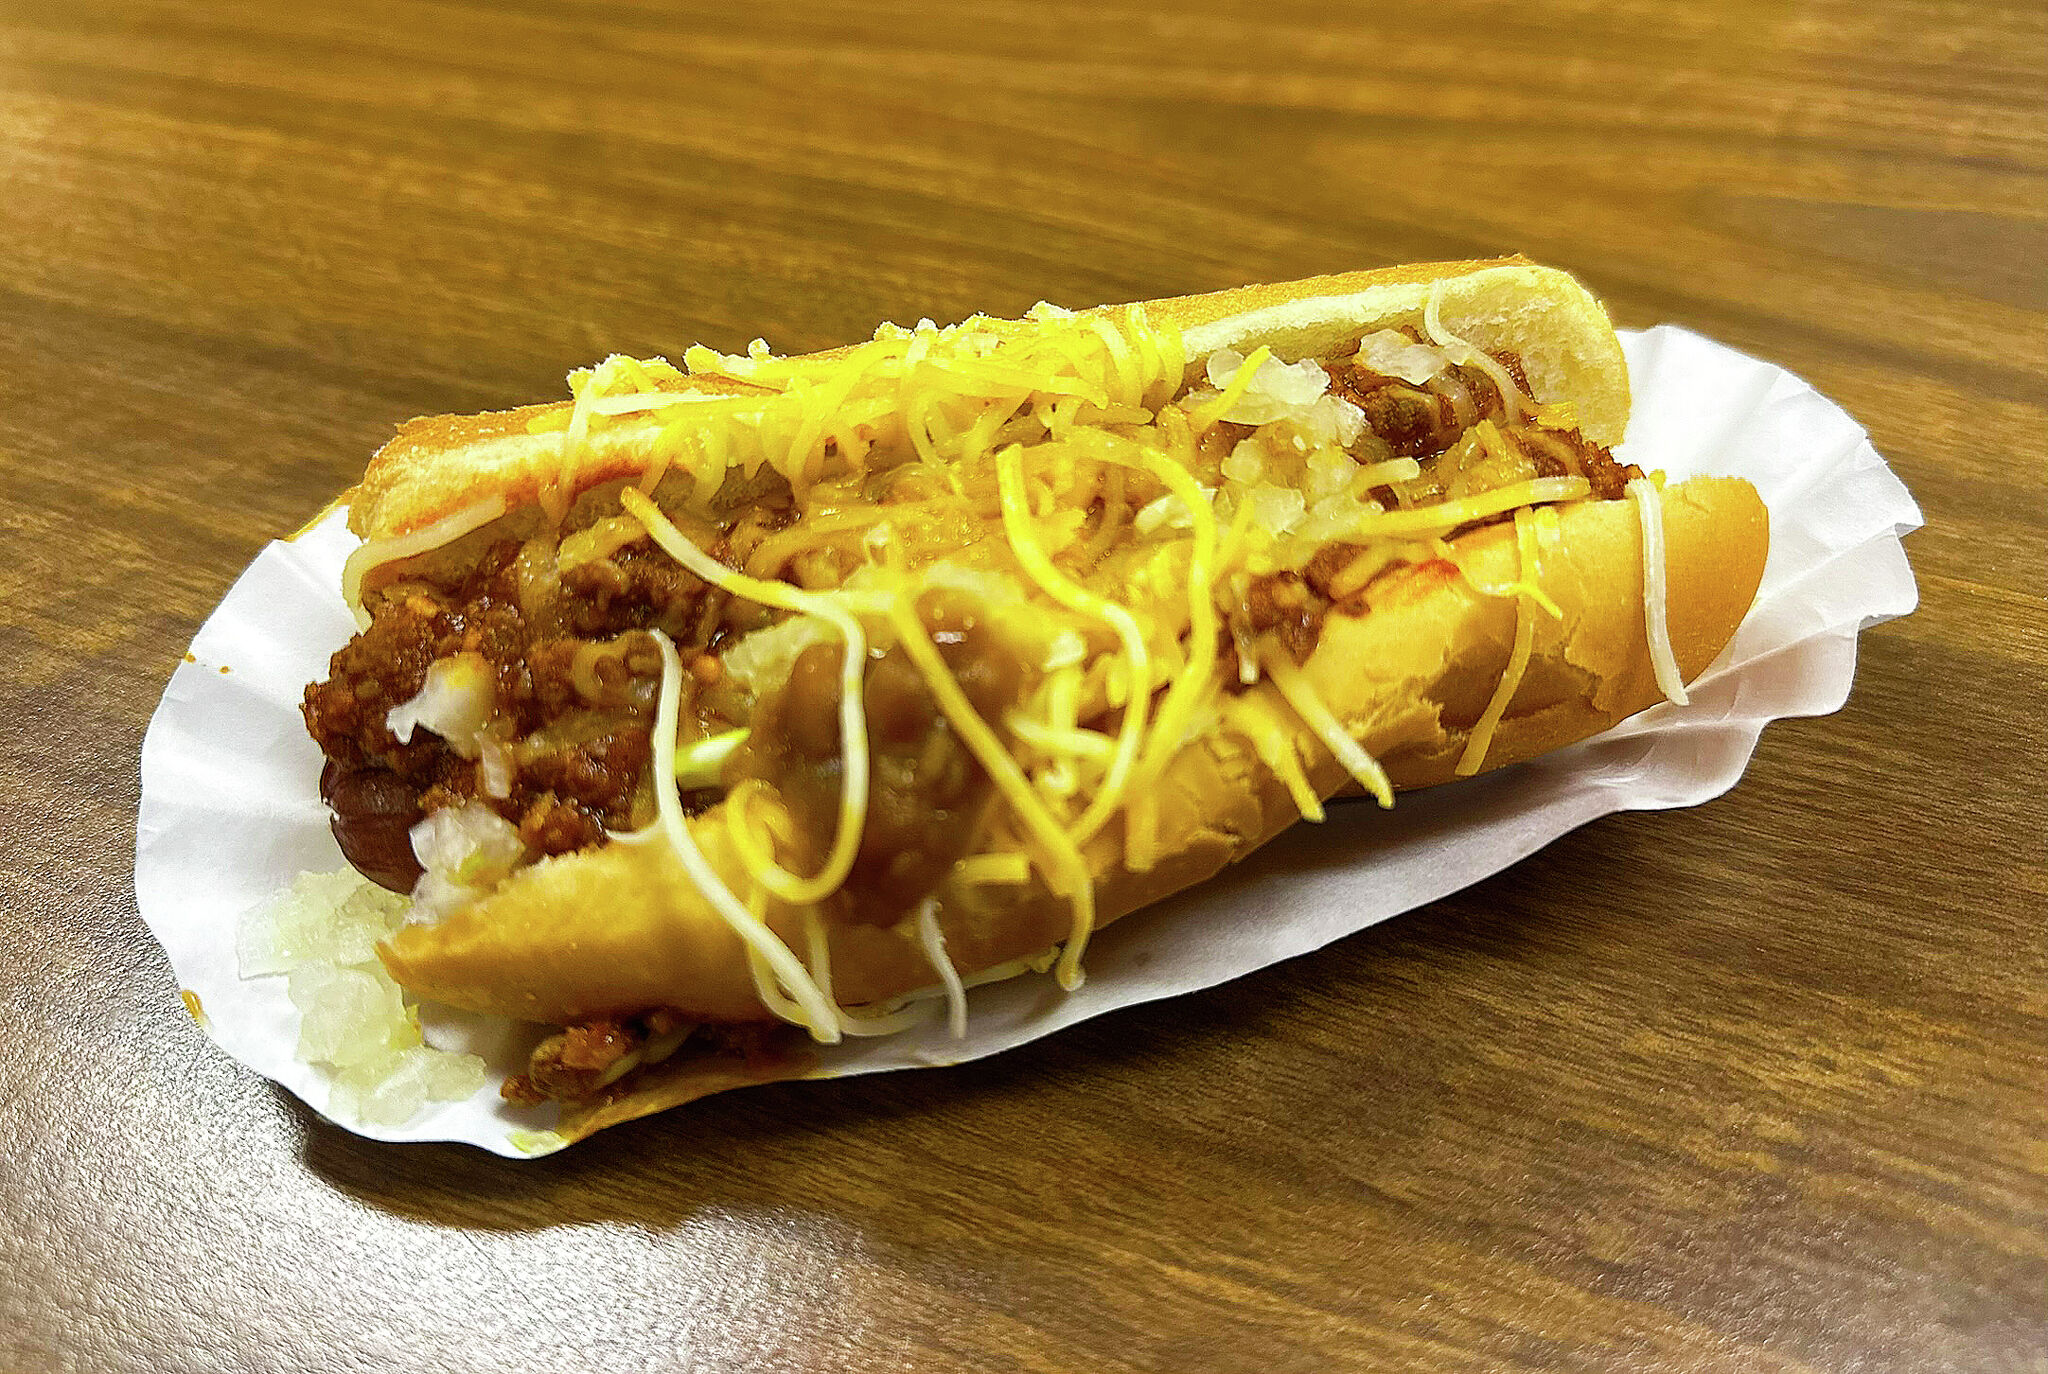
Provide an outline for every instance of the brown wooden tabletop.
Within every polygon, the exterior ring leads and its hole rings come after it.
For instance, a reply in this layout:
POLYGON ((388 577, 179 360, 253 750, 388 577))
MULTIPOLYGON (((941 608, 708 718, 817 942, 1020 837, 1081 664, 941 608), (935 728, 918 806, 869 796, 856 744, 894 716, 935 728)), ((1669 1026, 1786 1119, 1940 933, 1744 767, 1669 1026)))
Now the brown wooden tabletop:
POLYGON ((1176 4, 621 4, 13 3, 0 4, 0 483, 0 1366, 9 1369, 2039 1370, 2048 1367, 2048 690, 2048 21, 2041 7, 1886 0, 1176 4), (132 895, 138 745, 163 683, 198 624, 261 545, 319 509, 403 417, 558 397, 565 371, 609 352, 674 353, 690 341, 807 349, 865 337, 876 322, 1158 296, 1355 266, 1516 251, 1578 271, 1630 326, 1675 320, 1793 369, 1857 415, 1924 505, 1918 614, 1870 632, 1846 710, 1769 729, 1742 785, 1702 809, 1604 819, 1463 894, 1216 991, 1119 1013, 978 1065, 732 1093, 519 1165, 461 1146, 381 1146, 336 1129, 225 1057, 193 1027, 132 895))

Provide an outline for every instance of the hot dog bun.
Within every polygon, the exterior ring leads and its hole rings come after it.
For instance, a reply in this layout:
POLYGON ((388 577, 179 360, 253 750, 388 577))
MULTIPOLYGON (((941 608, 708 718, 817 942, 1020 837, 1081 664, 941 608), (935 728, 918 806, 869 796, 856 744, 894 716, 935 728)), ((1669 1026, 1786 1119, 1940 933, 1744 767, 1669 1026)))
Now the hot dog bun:
MULTIPOLYGON (((381 952, 394 977, 415 993, 460 1007, 561 1024, 664 1005, 710 1022, 764 1019, 738 940, 697 891, 666 845, 614 845, 545 860, 518 872, 486 900, 435 925, 405 927, 381 952)), ((1511 603, 1481 594, 1452 569, 1425 564, 1383 580, 1364 615, 1333 616, 1305 670, 1350 731, 1404 788, 1444 782, 1508 659, 1516 621, 1511 603)), ((1595 502, 1564 508, 1556 544, 1543 555, 1542 586, 1564 612, 1562 622, 1542 621, 1529 668, 1486 757, 1492 768, 1587 738, 1659 700, 1643 627, 1641 530, 1628 502, 1595 502)), ((1178 753, 1161 780, 1161 861, 1144 873, 1125 868, 1123 826, 1114 820, 1085 850, 1098 889, 1098 926, 1205 879, 1299 819, 1288 791, 1239 735, 1209 734, 1178 753)), ((1668 490, 1664 503, 1672 647, 1688 680, 1705 668, 1738 626, 1757 588, 1767 540, 1767 515, 1750 484, 1734 479, 1700 478, 1668 490)), ((1038 884, 944 889, 939 918, 957 967, 970 973, 1042 951, 1067 934, 1067 903, 1038 884)), ((932 983, 931 967, 916 946, 891 929, 845 925, 832 930, 831 958, 838 998, 849 1005, 883 1000, 932 983)), ((1512 579, 1517 559, 1511 532, 1495 526, 1455 541, 1459 564, 1480 583, 1512 579)), ((743 880, 720 805, 691 822, 693 835, 729 884, 743 880)), ((1304 729, 1297 740, 1317 792, 1329 796, 1348 776, 1304 729)), ((768 923, 788 942, 803 939, 792 912, 771 909, 768 923)))
MULTIPOLYGON (((609 843, 521 867, 483 899, 430 925, 407 925, 379 951, 393 974, 411 992, 460 1007, 560 1025, 666 1007, 706 1023, 769 1020, 739 939, 663 843, 609 843)), ((1148 317, 1182 331, 1191 373, 1212 350, 1270 345, 1281 357, 1312 357, 1374 330, 1418 323, 1435 289, 1444 325, 1484 349, 1516 352, 1537 402, 1569 402, 1582 433, 1601 445, 1619 440, 1628 415, 1627 366, 1601 306, 1569 275, 1516 259, 1359 272, 1146 304, 1148 317)), ((1456 538, 1449 558, 1403 568, 1372 583, 1362 603, 1333 610, 1301 671, 1342 725, 1405 788, 1447 781, 1508 665, 1517 633, 1516 599, 1474 589, 1514 582, 1523 566, 1513 526, 1494 524, 1456 538)), ((1541 542, 1539 586, 1561 615, 1537 618, 1527 666, 1484 755, 1490 769, 1593 735, 1660 698, 1644 623, 1644 540, 1636 506, 1624 500, 1566 504, 1541 542)), ((404 536, 493 499, 505 513, 412 563, 457 567, 491 541, 539 527, 538 500, 565 468, 557 407, 412 421, 375 458, 350 503, 350 527, 373 541, 404 536)), ((1129 867, 1121 815, 1083 846, 1102 924, 1203 880, 1274 836, 1301 814, 1287 786, 1240 735, 1212 729, 1179 750, 1160 776, 1157 860, 1140 870, 1129 867)), ((1669 643, 1686 679, 1702 670, 1733 634, 1756 591, 1767 546, 1767 516, 1752 487, 1735 479, 1696 479, 1663 493, 1669 643)), ((943 883, 937 914, 951 961, 965 975, 1034 955, 1069 936, 1069 901, 1037 876, 1023 885, 943 883)), ((848 923, 829 930, 835 998, 844 1006, 882 1002, 934 982, 929 957, 898 928, 848 923)), ((662 420, 623 415, 570 455, 580 502, 616 505, 618 484, 647 465, 662 420)), ((1255 687, 1290 725, 1316 794, 1332 796, 1350 776, 1264 681, 1255 687)), ((689 821, 691 835, 728 886, 745 881, 723 802, 689 821)), ((771 901, 765 922, 786 944, 802 947, 801 914, 771 901)), ((677 1067, 670 1087, 628 1115, 700 1094, 677 1067)), ((745 394, 744 384, 680 378, 665 385, 708 395, 745 394)), ((750 497, 736 476, 713 499, 731 509, 750 497)))
MULTIPOLYGON (((1224 347, 1246 351, 1264 343, 1286 358, 1311 356, 1376 329, 1418 324, 1433 285, 1444 282, 1441 310, 1444 323, 1482 349, 1518 350, 1538 401, 1571 398, 1583 434, 1609 447, 1622 438, 1629 407, 1626 361, 1600 303, 1570 274, 1515 258, 1366 270, 1143 303, 1149 319, 1182 329, 1191 361, 1224 347)), ((349 529, 367 539, 389 538, 428 526, 488 495, 503 496, 510 514, 501 524, 530 525, 537 495, 563 471, 560 436, 544 428, 571 408, 566 402, 470 416, 425 417, 408 422, 373 458, 362 481, 349 495, 349 529)), ((644 471, 665 417, 626 417, 592 436, 572 458, 574 487, 588 490, 644 471)), ((746 388, 714 378, 689 377, 664 382, 666 388, 712 396, 745 394, 746 388)), ((495 528, 472 538, 478 542, 502 533, 495 528)), ((843 348, 815 355, 822 360, 844 354, 843 348)), ((448 551, 457 559, 474 545, 448 551)))

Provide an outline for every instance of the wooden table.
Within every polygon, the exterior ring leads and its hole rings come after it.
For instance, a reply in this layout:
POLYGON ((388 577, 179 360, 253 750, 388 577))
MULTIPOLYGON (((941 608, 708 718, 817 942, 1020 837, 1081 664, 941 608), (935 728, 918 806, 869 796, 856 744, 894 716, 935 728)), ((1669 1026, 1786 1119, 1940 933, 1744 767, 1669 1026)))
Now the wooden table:
POLYGON ((2047 509, 2048 32, 2039 6, 1873 3, 918 5, 659 6, 654 3, 134 4, 0 5, 0 825, 0 1365, 10 1369, 2036 1369, 2048 1350, 2047 509), (1630 325, 1676 320, 1795 369, 1856 414, 1925 506, 1918 615, 1867 635, 1855 696, 1838 716, 1772 728, 1740 788, 1704 809, 1606 819, 1457 897, 1217 991, 1122 1013, 973 1067, 737 1093, 609 1134, 539 1164, 355 1139, 223 1058, 187 1019, 130 886, 137 747, 164 680, 198 623, 261 544, 318 509, 402 417, 559 395, 564 371, 610 351, 832 345, 896 320, 1168 294, 1357 265, 1511 250, 1578 270, 1630 325))

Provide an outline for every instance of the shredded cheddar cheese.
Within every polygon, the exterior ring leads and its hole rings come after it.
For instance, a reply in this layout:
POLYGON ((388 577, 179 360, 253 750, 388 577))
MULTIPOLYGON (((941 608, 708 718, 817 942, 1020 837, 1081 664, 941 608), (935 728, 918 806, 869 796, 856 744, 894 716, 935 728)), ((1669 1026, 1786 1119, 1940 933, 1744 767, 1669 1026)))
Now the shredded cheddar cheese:
POLYGON ((697 576, 731 594, 777 608, 815 616, 831 625, 842 637, 840 719, 843 764, 840 817, 824 868, 811 878, 799 878, 771 861, 764 861, 760 846, 739 839, 745 824, 743 813, 734 813, 735 840, 762 885, 783 900, 795 904, 817 902, 839 889, 856 858, 867 811, 869 758, 864 695, 867 638, 859 622, 839 599, 748 576, 723 567, 698 548, 642 494, 630 487, 621 493, 622 506, 643 524, 658 545, 697 576))
POLYGON ((1433 284, 1425 306, 1424 329, 1431 342, 1438 346, 1454 364, 1476 366, 1488 376, 1499 392, 1509 421, 1517 421, 1534 406, 1534 402, 1522 391, 1506 368, 1488 354, 1444 326, 1440 315, 1446 284, 1440 280, 1433 284))
POLYGON ((746 946, 751 969, 758 958, 766 972, 756 972, 757 988, 763 990, 763 1004, 782 1018, 804 1027, 819 1043, 836 1043, 840 1037, 837 1014, 802 963, 765 922, 758 910, 741 900, 714 869, 691 834, 675 779, 675 756, 683 669, 671 639, 659 630, 651 631, 662 657, 662 676, 653 737, 654 789, 661 830, 694 885, 746 946), (787 990, 787 999, 773 997, 772 982, 787 990))
POLYGON ((1162 427, 1169 452, 1138 444, 1106 432, 1090 433, 1085 450, 1102 461, 1145 471, 1165 484, 1170 494, 1181 500, 1191 517, 1193 533, 1186 584, 1191 639, 1186 666, 1172 679, 1155 717, 1152 733, 1141 753, 1136 779, 1141 788, 1157 777, 1183 742, 1196 709, 1214 684, 1214 670, 1219 647, 1219 625, 1211 583, 1218 540, 1213 507, 1184 463, 1168 452, 1192 453, 1192 421, 1175 424, 1170 411, 1162 427))
MULTIPOLYGON (((809 971, 826 1002, 833 1006, 839 1031, 844 1035, 857 1038, 892 1035, 921 1024, 928 1019, 928 1007, 913 1006, 891 1011, 857 1013, 838 1005, 832 981, 829 937, 823 918, 814 906, 803 911, 809 971)), ((757 992, 765 985, 765 981, 756 977, 757 992)))
POLYGON ((1350 775, 1385 808, 1393 807, 1392 784, 1379 764, 1361 747, 1323 701, 1282 645, 1269 645, 1261 660, 1265 673, 1302 722, 1319 737, 1350 775))
POLYGON ((1530 661, 1535 625, 1534 612, 1540 600, 1555 614, 1557 608, 1541 591, 1534 522, 1527 510, 1516 511, 1515 527, 1521 570, 1520 580, 1508 591, 1516 596, 1516 627, 1508 664, 1493 694, 1469 735, 1453 773, 1458 776, 1469 776, 1481 769, 1495 733, 1523 679, 1530 661))
POLYGON ((1031 870, 1028 856, 1019 851, 974 854, 960 860, 955 865, 953 877, 956 882, 966 885, 1022 885, 1031 881, 1031 870))
POLYGON ((919 905, 914 920, 920 944, 943 986, 948 1006, 948 1032, 953 1039, 963 1039, 966 1033, 967 1011, 964 986, 956 968, 947 954, 944 936, 937 918, 938 900, 929 898, 919 905))
POLYGON ((1359 533, 1369 538, 1412 537, 1433 534, 1447 534, 1462 526, 1505 513, 1519 507, 1580 499, 1588 494, 1591 486, 1584 477, 1569 476, 1537 478, 1466 498, 1368 516, 1362 522, 1359 533))
POLYGON ((1248 692, 1233 698, 1225 712, 1229 727, 1247 738, 1260 758, 1284 784, 1302 817, 1312 822, 1320 822, 1326 817, 1323 805, 1302 767, 1300 756, 1286 726, 1266 705, 1259 694, 1248 692))
POLYGON ((891 603, 888 614, 903 647, 924 676, 946 718, 999 789, 1025 827, 1050 858, 1056 892, 1063 889, 1072 906, 1072 928, 1058 967, 1060 985, 1072 991, 1082 983, 1080 961, 1095 922, 1094 880, 1079 849, 1038 798, 1013 757, 968 700, 906 599, 900 598, 891 603))
POLYGON ((503 516, 507 508, 504 496, 493 496, 462 508, 418 530, 404 534, 366 541, 355 549, 345 560, 342 577, 343 598, 355 617, 360 630, 369 628, 370 617, 363 604, 363 584, 368 574, 379 567, 437 550, 503 516))
POLYGON ((1657 485, 1650 477, 1631 479, 1627 485, 1628 494, 1635 503, 1640 522, 1643 559, 1645 622, 1649 655, 1658 687, 1669 701, 1680 706, 1689 704, 1689 695, 1671 644, 1667 615, 1666 560, 1661 498, 1657 485))
POLYGON ((1075 844, 1083 844, 1096 833, 1121 804, 1144 734, 1151 693, 1150 659, 1141 629, 1126 607, 1090 591, 1057 569, 1038 545, 1023 496, 1022 449, 1012 445, 997 458, 1002 519, 1013 551, 1029 576, 1059 604, 1101 620, 1115 631, 1126 655, 1128 702, 1105 777, 1092 802, 1071 830, 1075 844))

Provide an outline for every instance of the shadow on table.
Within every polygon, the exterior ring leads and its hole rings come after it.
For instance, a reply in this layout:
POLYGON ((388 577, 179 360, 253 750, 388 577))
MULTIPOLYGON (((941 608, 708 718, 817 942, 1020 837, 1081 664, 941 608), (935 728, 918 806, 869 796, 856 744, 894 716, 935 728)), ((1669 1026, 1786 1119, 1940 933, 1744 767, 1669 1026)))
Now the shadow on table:
MULTIPOLYGON (((888 1190, 887 1171, 934 1158, 961 1165, 960 1146, 1028 1155, 1029 1179, 1003 1174, 1003 1186, 1023 1190, 1068 1168, 1114 1168, 1114 1160, 1060 1153, 1055 1137, 1101 1147, 1118 1129, 1119 1104, 1228 1099, 1241 1108, 1229 1120, 1240 1131, 1267 1092, 1282 1111, 1298 1055, 1296 1042, 1306 1031, 1328 1056, 1334 1026, 1341 1073, 1356 1063, 1360 1076, 1428 1072, 1415 1064, 1418 1001, 1438 979, 1454 985, 1461 965, 1516 960, 1527 945, 1572 946, 1628 938, 1622 917, 1587 930, 1585 913, 1556 893, 1583 890, 1590 870, 1629 863, 1630 851, 1660 843, 1639 821, 1609 819, 1581 828, 1516 866, 1446 899, 1351 935, 1308 958, 1285 961, 1212 989, 1111 1012, 1014 1051, 950 1068, 765 1085, 724 1093, 602 1132, 550 1157, 514 1162, 462 1144, 387 1144, 360 1138, 323 1120, 281 1088, 277 1096, 300 1127, 303 1162, 330 1186, 382 1211, 446 1226, 521 1231, 613 1220, 656 1229, 677 1226, 706 1209, 797 1208, 872 1217, 888 1190)), ((1395 1139, 1426 1134, 1435 1097, 1422 1090, 1398 1104, 1395 1139)), ((1256 869, 1218 882, 1257 881, 1256 869)), ((1310 848, 1291 861, 1315 862, 1310 848)))

